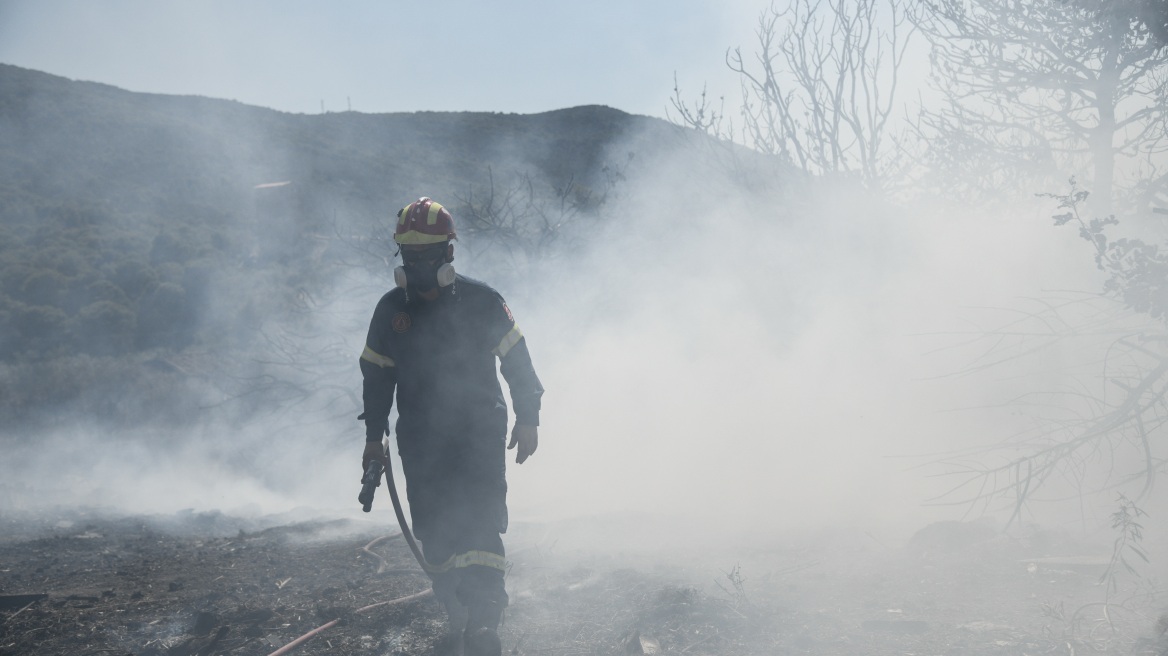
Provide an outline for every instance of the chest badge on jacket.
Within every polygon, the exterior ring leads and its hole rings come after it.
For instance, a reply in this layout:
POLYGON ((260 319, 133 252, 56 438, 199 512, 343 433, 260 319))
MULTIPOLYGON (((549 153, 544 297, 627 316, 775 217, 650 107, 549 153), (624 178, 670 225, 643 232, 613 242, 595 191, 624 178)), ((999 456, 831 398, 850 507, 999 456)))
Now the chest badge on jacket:
POLYGON ((393 330, 397 333, 404 333, 409 330, 411 323, 411 319, 409 314, 405 312, 398 312, 392 317, 391 324, 393 330))

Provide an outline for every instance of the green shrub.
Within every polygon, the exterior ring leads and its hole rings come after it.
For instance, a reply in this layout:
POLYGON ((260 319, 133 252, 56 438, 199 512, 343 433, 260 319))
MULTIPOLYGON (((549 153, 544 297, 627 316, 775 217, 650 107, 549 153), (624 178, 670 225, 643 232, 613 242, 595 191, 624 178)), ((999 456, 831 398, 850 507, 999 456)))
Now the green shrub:
POLYGON ((59 308, 41 305, 24 305, 16 312, 15 323, 17 331, 27 343, 57 340, 61 337, 68 317, 59 308))
POLYGON ((153 292, 138 302, 137 343, 140 348, 161 347, 180 349, 192 343, 194 339, 197 319, 183 287, 172 282, 165 282, 158 285, 153 292))
POLYGON ((68 286, 69 281, 66 276, 57 271, 49 269, 39 269, 34 271, 27 276, 21 285, 19 298, 30 305, 53 306, 61 302, 63 296, 68 286))
POLYGON ((111 282, 119 288, 131 299, 136 300, 155 288, 159 282, 157 273, 147 264, 138 260, 128 259, 116 262, 108 276, 111 282))
POLYGON ((69 323, 71 341, 74 345, 73 351, 98 355, 118 355, 130 351, 135 343, 137 318, 134 312, 125 306, 108 300, 102 300, 90 304, 81 309, 69 323))

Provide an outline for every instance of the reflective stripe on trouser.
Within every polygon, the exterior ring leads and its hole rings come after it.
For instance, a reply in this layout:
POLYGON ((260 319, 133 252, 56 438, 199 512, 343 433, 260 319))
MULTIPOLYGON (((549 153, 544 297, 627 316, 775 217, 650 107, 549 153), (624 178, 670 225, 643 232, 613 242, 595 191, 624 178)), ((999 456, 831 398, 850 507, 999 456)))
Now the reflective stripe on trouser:
POLYGON ((432 563, 436 561, 442 563, 427 570, 432 580, 436 597, 445 603, 455 598, 461 605, 470 608, 492 603, 505 608, 508 603, 508 596, 505 591, 504 576, 506 567, 501 537, 495 532, 492 540, 486 536, 481 536, 494 544, 477 544, 490 550, 475 549, 448 556, 441 560, 442 555, 451 553, 433 540, 422 544, 426 559, 432 563))
POLYGON ((452 556, 441 564, 430 563, 426 571, 430 573, 441 573, 456 569, 469 567, 475 565, 496 569, 502 572, 506 572, 506 561, 502 555, 485 551, 474 550, 452 556))

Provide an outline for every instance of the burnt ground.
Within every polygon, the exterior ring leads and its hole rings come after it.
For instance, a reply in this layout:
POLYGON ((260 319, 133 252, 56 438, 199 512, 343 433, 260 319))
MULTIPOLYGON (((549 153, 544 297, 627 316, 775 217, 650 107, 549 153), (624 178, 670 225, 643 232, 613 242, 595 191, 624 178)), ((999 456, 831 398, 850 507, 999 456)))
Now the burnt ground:
MULTIPOLYGON (((1108 556, 1064 540, 987 536, 957 523, 933 526, 904 547, 889 547, 866 535, 841 532, 719 557, 674 551, 668 558, 634 550, 615 553, 570 549, 557 538, 557 527, 521 526, 510 535, 508 589, 513 599, 500 634, 507 654, 1018 654, 1168 654, 1168 621, 1160 616, 1168 606, 1150 578, 1127 575, 1110 595, 1098 582, 1108 556)), ((356 610, 428 589, 401 537, 351 521, 319 521, 270 526, 189 513, 171 518, 69 519, 37 524, 0 517, 0 655, 37 654, 176 656, 270 653, 321 625, 340 620, 292 652, 299 654, 436 654, 443 634, 443 614, 432 598, 356 610)))

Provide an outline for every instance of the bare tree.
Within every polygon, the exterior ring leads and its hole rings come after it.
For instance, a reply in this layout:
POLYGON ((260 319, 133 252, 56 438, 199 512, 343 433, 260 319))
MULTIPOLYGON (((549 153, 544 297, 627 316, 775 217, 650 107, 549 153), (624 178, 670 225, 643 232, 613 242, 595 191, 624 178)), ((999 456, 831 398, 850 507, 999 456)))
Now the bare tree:
POLYGON ((705 86, 696 100, 687 101, 683 95, 675 72, 673 94, 670 103, 677 115, 676 117, 666 109, 667 118, 673 122, 694 129, 717 139, 731 141, 734 137, 733 123, 725 116, 725 97, 719 97, 716 106, 705 86))
POLYGON ((600 212, 624 177, 624 166, 609 164, 602 167, 600 180, 596 187, 580 183, 573 175, 558 185, 538 182, 526 173, 514 175, 509 182, 497 183, 493 169, 488 169, 488 183, 485 188, 470 188, 466 195, 458 198, 459 205, 455 210, 463 227, 468 252, 480 265, 510 273, 527 272, 547 260, 559 258, 571 253, 586 229, 600 221, 600 212))
MULTIPOLYGON (((910 160, 906 155, 903 130, 898 129, 900 76, 913 31, 902 0, 793 0, 782 10, 773 4, 759 16, 756 32, 758 50, 750 57, 737 47, 726 53, 727 66, 741 77, 743 140, 757 150, 775 155, 806 174, 856 177, 867 190, 884 193, 901 181, 910 160)), ((697 111, 695 118, 716 121, 721 114, 697 111)))
POLYGON ((1113 217, 1088 218, 1083 215, 1089 194, 1073 182, 1068 193, 1048 195, 1059 201, 1061 212, 1054 217, 1057 225, 1077 226, 1080 236, 1090 244, 1098 267, 1106 276, 1102 293, 1064 295, 1040 300, 1038 309, 1021 313, 1018 320, 978 336, 990 346, 978 368, 995 368, 1074 341, 1102 356, 1086 370, 1060 372, 1057 389, 1034 389, 1011 402, 1014 407, 1029 407, 1033 427, 985 450, 949 456, 942 460, 947 473, 958 481, 939 501, 958 503, 991 503, 1006 497, 1013 502, 1013 520, 1021 517, 1025 506, 1060 479, 1082 496, 1123 487, 1140 499, 1151 493, 1157 476, 1168 471, 1168 252, 1156 245, 1129 238, 1111 239, 1106 230, 1118 223, 1113 217))
POLYGON ((1168 334, 1155 330, 1141 330, 1101 298, 1083 297, 1044 300, 1040 309, 1026 314, 1019 321, 986 333, 983 338, 996 343, 988 355, 999 364, 1065 343, 1072 334, 1080 340, 1105 339, 1105 357, 1096 371, 1079 373, 1063 372, 1059 388, 1034 390, 1010 402, 1011 407, 1024 409, 1034 421, 1033 426, 989 447, 946 455, 936 463, 955 483, 933 502, 984 508, 1006 499, 1011 505, 1010 521, 1020 520, 1034 499, 1051 498, 1054 490, 1084 498, 1118 488, 1132 490, 1138 499, 1148 496, 1157 477, 1168 469, 1168 398, 1168 334), (1087 307, 1094 309, 1093 326, 1075 325, 1060 335, 1050 329, 1080 313, 1087 307))
POLYGON ((1036 0, 1029 2, 990 0, 925 0, 913 20, 933 46, 934 79, 944 101, 941 110, 924 114, 921 131, 932 145, 932 161, 944 178, 999 195, 1004 188, 1031 190, 1076 173, 1094 190, 1091 212, 1098 216, 1110 214, 1116 189, 1132 190, 1143 180, 1142 211, 1165 186, 1166 120, 1168 116, 1168 45, 1157 37, 1156 19, 1144 18, 1143 0, 1120 0, 1114 3, 1097 0, 1036 0))

